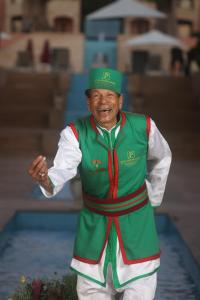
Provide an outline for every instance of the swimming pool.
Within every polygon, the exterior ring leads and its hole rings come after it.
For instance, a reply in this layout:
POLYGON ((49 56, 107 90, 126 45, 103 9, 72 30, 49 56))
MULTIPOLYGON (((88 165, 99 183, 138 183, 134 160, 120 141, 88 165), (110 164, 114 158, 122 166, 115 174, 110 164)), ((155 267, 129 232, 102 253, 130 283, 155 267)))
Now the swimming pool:
MULTIPOLYGON (((0 234, 0 300, 6 300, 19 284, 19 279, 21 275, 32 278, 40 277, 45 277, 52 278, 56 276, 61 277, 67 273, 72 253, 74 238, 78 217, 78 213, 68 212, 58 212, 54 213, 46 212, 18 212, 5 227, 0 234)), ((159 234, 162 253, 161 262, 161 268, 158 274, 158 287, 156 295, 156 300, 180 300, 184 299, 195 300, 200 299, 200 269, 169 217, 165 214, 156 216, 156 222, 159 234)))

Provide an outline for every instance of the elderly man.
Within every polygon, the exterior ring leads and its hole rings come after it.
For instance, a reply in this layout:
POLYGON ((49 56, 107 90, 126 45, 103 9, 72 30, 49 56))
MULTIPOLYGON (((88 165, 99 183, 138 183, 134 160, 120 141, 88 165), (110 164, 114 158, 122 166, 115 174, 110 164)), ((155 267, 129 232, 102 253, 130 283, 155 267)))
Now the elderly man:
POLYGON ((153 121, 148 116, 121 111, 123 102, 123 97, 121 93, 122 75, 118 70, 98 68, 90 70, 89 79, 89 86, 86 92, 88 107, 91 114, 84 118, 78 120, 73 124, 69 124, 61 133, 58 150, 52 167, 48 170, 46 159, 42 155, 35 159, 29 169, 29 174, 39 183, 44 194, 48 197, 56 194, 66 182, 76 175, 78 169, 80 174, 83 191, 83 207, 80 213, 78 232, 76 237, 71 269, 78 274, 77 291, 80 300, 103 300, 114 299, 117 292, 123 292, 123 300, 150 300, 154 299, 157 281, 157 273, 160 263, 160 252, 154 217, 154 208, 161 204, 171 161, 171 153, 168 145, 153 121))

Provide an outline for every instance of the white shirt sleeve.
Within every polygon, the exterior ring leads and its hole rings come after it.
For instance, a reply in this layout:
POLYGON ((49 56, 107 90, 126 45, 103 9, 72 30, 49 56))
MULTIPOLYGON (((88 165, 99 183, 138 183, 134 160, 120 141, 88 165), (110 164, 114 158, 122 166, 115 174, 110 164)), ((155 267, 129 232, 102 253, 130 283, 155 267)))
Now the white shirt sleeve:
POLYGON ((170 167, 172 155, 168 144, 156 126, 153 120, 151 120, 148 148, 147 171, 147 175, 146 182, 148 193, 149 199, 152 206, 155 207, 160 205, 162 201, 165 189, 167 179, 170 167))
POLYGON ((64 184, 72 178, 77 175, 77 168, 82 158, 82 154, 80 149, 79 144, 71 128, 68 126, 60 133, 60 139, 58 145, 58 150, 54 159, 53 165, 48 171, 48 175, 54 186, 53 194, 49 194, 44 188, 40 187, 44 195, 49 198, 55 195, 63 188, 64 184))

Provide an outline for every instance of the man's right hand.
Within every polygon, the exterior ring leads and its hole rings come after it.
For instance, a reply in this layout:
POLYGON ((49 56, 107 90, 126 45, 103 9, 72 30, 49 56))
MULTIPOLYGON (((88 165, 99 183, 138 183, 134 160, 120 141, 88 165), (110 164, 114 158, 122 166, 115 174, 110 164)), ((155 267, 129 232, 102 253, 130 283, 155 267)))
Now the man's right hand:
POLYGON ((46 157, 40 155, 33 161, 28 169, 28 172, 30 176, 42 186, 45 190, 51 194, 53 194, 53 187, 51 182, 48 176, 48 166, 46 161, 46 157))

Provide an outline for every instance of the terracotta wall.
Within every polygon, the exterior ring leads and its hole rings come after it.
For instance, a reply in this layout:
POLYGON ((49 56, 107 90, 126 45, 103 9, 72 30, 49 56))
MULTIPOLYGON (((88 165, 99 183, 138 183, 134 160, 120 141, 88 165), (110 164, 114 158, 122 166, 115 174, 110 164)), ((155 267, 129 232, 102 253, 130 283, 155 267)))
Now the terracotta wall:
POLYGON ((4 26, 5 26, 4 22, 5 22, 4 16, 5 6, 5 0, 0 0, 0 31, 4 31, 5 30, 4 26))
POLYGON ((17 58, 17 52, 21 50, 22 51, 26 49, 28 39, 31 39, 33 41, 34 49, 34 55, 36 66, 36 68, 40 66, 40 57, 43 47, 45 40, 48 40, 51 48, 60 47, 64 47, 69 49, 70 55, 70 64, 73 72, 77 73, 82 72, 83 68, 84 43, 84 34, 75 34, 77 35, 62 33, 33 33, 31 34, 23 35, 20 39, 11 45, 7 47, 1 49, 0 62, 0 66, 9 68, 13 68, 15 66, 17 58))

